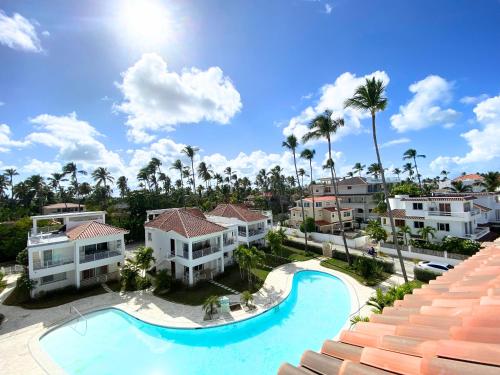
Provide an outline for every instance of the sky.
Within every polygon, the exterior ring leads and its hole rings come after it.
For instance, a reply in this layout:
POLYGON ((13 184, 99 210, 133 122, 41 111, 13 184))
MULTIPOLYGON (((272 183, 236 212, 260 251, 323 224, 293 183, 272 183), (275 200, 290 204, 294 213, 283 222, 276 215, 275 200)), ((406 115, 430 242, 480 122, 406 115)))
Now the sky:
MULTIPOLYGON (((153 157, 158 157, 174 180, 178 178, 169 167, 186 144, 200 148, 195 162, 204 161, 219 174, 229 165, 240 176, 253 177, 261 169, 279 165, 293 175, 293 157, 281 144, 290 133, 302 138, 311 119, 328 108, 346 124, 333 138, 334 159, 340 176, 348 172, 357 161, 369 165, 376 159, 368 113, 343 108, 343 103, 366 78, 374 76, 387 84, 388 107, 376 119, 384 167, 391 169, 403 166, 402 154, 411 147, 427 157, 418 160, 421 175, 435 177, 445 168, 454 176, 464 172, 482 172, 500 169, 500 0, 444 0, 440 1, 322 0, 182 0, 94 0, 1 0, 0 13, 0 169, 16 167, 22 179, 36 173, 47 177, 70 161, 89 171, 103 165, 117 177, 124 174, 134 187, 138 170, 153 157)), ((321 167, 327 160, 326 142, 315 141, 299 147, 315 148, 314 179, 326 175, 321 167)), ((299 160, 299 167, 308 167, 305 161, 299 160)))

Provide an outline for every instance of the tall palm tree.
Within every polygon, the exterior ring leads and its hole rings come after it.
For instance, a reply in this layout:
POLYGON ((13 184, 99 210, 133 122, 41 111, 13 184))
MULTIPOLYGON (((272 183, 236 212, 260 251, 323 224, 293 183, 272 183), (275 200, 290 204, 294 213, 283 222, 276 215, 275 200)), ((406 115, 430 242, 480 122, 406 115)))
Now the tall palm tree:
POLYGON ((178 159, 172 164, 171 169, 175 169, 175 170, 179 171, 180 175, 181 189, 183 189, 183 171, 184 167, 180 159, 178 159))
POLYGON ((397 168, 394 168, 392 172, 398 177, 398 181, 401 181, 400 176, 402 172, 402 170, 396 167, 397 168))
POLYGON ((419 155, 415 149, 409 149, 403 153, 403 160, 413 159, 411 160, 413 160, 420 188, 422 188, 421 180, 420 175, 419 173, 416 159, 419 158, 424 158, 427 156, 420 154, 419 155))
POLYGON ((491 171, 486 173, 482 175, 484 179, 483 184, 486 188, 488 192, 495 192, 500 186, 500 173, 491 171))
POLYGON ((6 178, 5 175, 0 175, 0 198, 6 196, 6 190, 9 183, 8 183, 6 178))
POLYGON ((336 207, 338 216, 340 229, 346 255, 349 265, 352 265, 352 262, 347 244, 338 195, 338 190, 335 166, 332 156, 331 135, 336 133, 338 129, 344 125, 344 121, 342 118, 332 119, 333 112, 330 110, 326 110, 323 114, 316 116, 309 124, 309 132, 304 135, 303 140, 304 143, 312 139, 319 139, 323 138, 327 140, 329 157, 327 164, 330 170, 332 183, 334 190, 336 207))
POLYGON ((379 164, 377 163, 373 163, 368 167, 367 172, 367 174, 371 174, 375 179, 379 179, 378 178, 381 173, 381 168, 379 164))
POLYGON ((205 183, 205 186, 208 190, 208 184, 211 179, 212 179, 212 175, 213 171, 207 166, 205 162, 200 162, 197 169, 198 175, 205 183))
POLYGON ((299 187, 300 195, 300 201, 302 213, 304 233, 305 243, 305 251, 308 252, 308 245, 307 230, 306 219, 303 201, 303 190, 299 178, 299 174, 297 166, 296 155, 296 150, 298 146, 298 142, 296 137, 293 135, 289 135, 285 141, 283 141, 282 146, 292 152, 297 183, 299 187))
POLYGON ((456 181, 452 181, 451 184, 451 190, 454 192, 458 193, 462 193, 471 192, 472 190, 472 186, 468 185, 464 185, 462 181, 458 180, 456 181))
POLYGON ((403 173, 408 173, 408 178, 409 180, 413 180, 413 176, 414 172, 413 165, 410 163, 405 163, 403 166, 403 173))
POLYGON ((401 226, 398 233, 403 237, 405 245, 409 246, 408 245, 408 238, 410 237, 411 233, 411 228, 407 225, 401 226))
POLYGON ((111 173, 107 168, 103 167, 98 167, 93 171, 91 175, 95 182, 97 187, 103 186, 104 188, 104 206, 106 206, 107 196, 112 192, 110 192, 108 183, 112 184, 114 182, 114 178, 111 174, 111 173))
POLYGON ((78 175, 87 175, 87 172, 84 170, 79 170, 74 162, 69 162, 71 163, 67 163, 63 168, 63 171, 64 175, 70 175, 72 180, 75 187, 75 191, 77 196, 78 204, 78 210, 80 210, 80 207, 81 203, 79 197, 79 190, 78 175))
POLYGON ((50 177, 48 177, 48 180, 50 184, 50 187, 53 189, 54 193, 60 192, 61 184, 61 182, 66 181, 68 180, 64 178, 66 176, 62 173, 59 173, 55 172, 57 173, 52 173, 50 177))
POLYGON ((353 172, 359 174, 359 177, 361 177, 361 173, 367 165, 362 165, 362 164, 358 162, 353 166, 353 172))
POLYGON ((378 146, 376 132, 376 113, 385 110, 388 101, 385 95, 385 86, 383 82, 372 77, 371 80, 367 78, 365 84, 358 87, 352 97, 346 100, 345 107, 350 107, 364 111, 369 111, 372 119, 372 130, 373 140, 376 152, 377 160, 380 167, 380 170, 387 208, 395 245, 400 263, 405 283, 409 281, 406 272, 400 247, 396 240, 396 229, 393 215, 389 201, 389 193, 387 184, 378 146))
POLYGON ((194 164, 194 158, 196 154, 199 150, 197 147, 193 147, 189 145, 185 147, 184 148, 181 152, 185 154, 191 161, 192 181, 193 193, 197 192, 196 191, 195 173, 194 164))
POLYGON ((420 234, 421 238, 425 240, 425 241, 429 241, 429 238, 435 238, 435 234, 436 230, 434 227, 428 226, 422 227, 424 228, 419 229, 418 233, 420 234))
POLYGON ((43 177, 39 175, 33 175, 27 179, 26 182, 29 188, 34 194, 35 199, 38 201, 39 211, 41 213, 42 213, 42 209, 46 195, 46 187, 45 182, 43 177))
POLYGON ((8 182, 11 192, 11 198, 12 200, 14 196, 13 187, 13 176, 15 176, 19 175, 19 174, 16 169, 12 168, 9 168, 5 170, 5 175, 9 177, 9 184, 8 182))
POLYGON ((304 187, 304 176, 308 176, 307 175, 304 169, 302 168, 301 167, 298 171, 298 174, 301 178, 302 187, 304 187))
POLYGON ((306 148, 301 152, 300 157, 306 160, 308 160, 310 168, 310 181, 311 193, 313 209, 313 219, 316 223, 315 210, 315 201, 314 192, 312 186, 313 180, 313 176, 312 161, 315 155, 316 151, 313 149, 308 149, 306 148))
POLYGON ((117 179, 117 183, 116 184, 120 192, 121 199, 122 198, 124 198, 127 194, 129 190, 128 185, 128 181, 127 177, 123 176, 121 176, 117 179))
POLYGON ((226 177, 226 181, 228 182, 230 186, 230 191, 231 189, 231 180, 232 174, 233 172, 231 167, 229 166, 225 168, 224 173, 229 177, 226 177))
POLYGON ((171 188, 171 178, 164 173, 165 172, 160 172, 159 174, 158 181, 163 183, 163 189, 167 195, 168 193, 169 195, 171 188))
POLYGON ((446 181, 448 178, 448 176, 450 172, 445 170, 442 170, 440 173, 440 175, 444 176, 443 177, 442 181, 446 181))

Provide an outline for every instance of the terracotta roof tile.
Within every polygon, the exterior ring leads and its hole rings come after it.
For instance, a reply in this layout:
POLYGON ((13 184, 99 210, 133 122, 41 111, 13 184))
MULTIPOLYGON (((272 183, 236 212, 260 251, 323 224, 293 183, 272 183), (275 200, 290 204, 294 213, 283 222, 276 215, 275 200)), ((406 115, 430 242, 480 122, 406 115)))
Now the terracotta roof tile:
POLYGON ((359 177, 350 177, 352 178, 348 178, 338 181, 337 185, 339 186, 350 185, 366 185, 367 183, 365 178, 359 177))
MULTIPOLYGON (((407 216, 406 214, 406 210, 404 209, 394 209, 391 211, 393 215, 393 218, 401 219, 418 220, 424 220, 424 217, 416 216, 407 216)), ((388 213, 386 213, 384 214, 379 215, 383 217, 388 217, 388 213)))
POLYGON ((285 363, 278 371, 278 375, 290 375, 306 373, 309 369, 317 373, 334 375, 355 374, 500 374, 500 266, 500 241, 490 244, 479 252, 432 281, 395 302, 394 306, 384 308, 382 314, 375 314, 370 317, 370 322, 360 322, 351 330, 341 331, 339 342, 328 340, 324 343, 320 353, 305 351, 298 368, 285 363), (354 362, 362 367, 347 371, 354 362), (330 360, 331 358, 340 359, 342 363, 330 360))
POLYGON ((245 207, 241 205, 235 204, 219 204, 215 209, 208 213, 208 215, 215 216, 225 217, 230 218, 234 218, 245 222, 249 222, 261 220, 266 220, 267 216, 255 211, 252 211, 245 207))
POLYGON ((154 219, 145 224, 145 227, 149 227, 159 229, 166 232, 173 231, 187 238, 197 237, 205 235, 224 231, 226 228, 207 220, 199 210, 174 208, 167 210, 154 219), (203 219, 200 214, 200 212, 203 216, 203 219))
POLYGON ((335 223, 330 223, 324 220, 316 220, 315 223, 316 224, 320 226, 331 225, 335 223))
POLYGON ((461 176, 455 178, 453 181, 457 181, 472 180, 482 180, 484 179, 481 175, 477 174, 469 174, 461 176))
POLYGON ((66 231, 66 234, 70 240, 78 240, 105 236, 121 234, 128 234, 130 231, 96 221, 91 221, 79 225, 70 229, 66 231))

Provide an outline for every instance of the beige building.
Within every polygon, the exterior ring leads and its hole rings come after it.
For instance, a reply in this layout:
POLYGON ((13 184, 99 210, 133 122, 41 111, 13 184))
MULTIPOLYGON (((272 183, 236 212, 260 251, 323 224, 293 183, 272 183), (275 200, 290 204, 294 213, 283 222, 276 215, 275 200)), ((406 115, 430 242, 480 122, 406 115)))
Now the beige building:
MULTIPOLYGON (((332 233, 340 228, 338 214, 335 202, 335 197, 331 196, 314 197, 314 211, 313 208, 313 199, 310 197, 303 199, 305 213, 306 217, 314 217, 315 221, 316 231, 324 233, 332 233)), ((290 209, 290 216, 289 223, 291 227, 299 228, 303 220, 302 212, 302 208, 300 204, 300 200, 296 201, 296 206, 290 209)), ((341 212, 344 228, 353 228, 353 210, 350 208, 341 208, 341 212)))
POLYGON ((48 206, 43 206, 43 215, 46 215, 62 213, 83 212, 85 211, 85 206, 80 204, 80 205, 73 203, 55 203, 57 204, 46 205, 48 206))

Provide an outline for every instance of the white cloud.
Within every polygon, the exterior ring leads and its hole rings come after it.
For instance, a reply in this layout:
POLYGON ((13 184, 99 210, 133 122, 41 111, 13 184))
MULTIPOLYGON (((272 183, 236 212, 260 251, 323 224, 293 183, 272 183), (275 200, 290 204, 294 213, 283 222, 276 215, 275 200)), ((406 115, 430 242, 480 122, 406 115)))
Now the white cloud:
POLYGON ((380 148, 384 148, 389 147, 396 145, 409 143, 411 140, 408 138, 398 138, 400 139, 396 139, 383 143, 380 147, 380 148))
POLYGON ((166 62, 158 54, 145 54, 123 74, 123 80, 118 86, 124 97, 124 101, 114 107, 128 116, 126 123, 129 127, 128 136, 133 142, 151 142, 156 138, 148 132, 153 131, 172 131, 175 125, 186 123, 197 123, 205 120, 223 124, 227 124, 234 115, 241 110, 242 106, 240 95, 229 78, 223 72, 219 67, 211 67, 204 71, 196 68, 186 69, 179 73, 169 71, 166 62))
POLYGON ((5 102, 0 101, 0 106, 4 106, 5 104, 5 102))
POLYGON ((0 11, 0 43, 13 49, 31 52, 42 52, 43 50, 35 28, 34 24, 16 12, 12 17, 7 16, 1 9, 0 11))
POLYGON ((62 171, 62 166, 60 162, 55 162, 41 161, 37 159, 32 159, 28 164, 24 165, 21 169, 21 173, 32 174, 40 174, 45 177, 49 176, 53 173, 62 171))
POLYGON ((482 95, 474 96, 465 96, 460 99, 460 102, 464 104, 476 104, 482 101, 483 101, 489 97, 487 94, 480 94, 482 95))
POLYGON ((466 140, 470 150, 463 156, 440 156, 433 160, 430 165, 431 169, 436 170, 454 165, 465 165, 473 163, 480 163, 482 164, 500 157, 500 123, 500 96, 496 96, 485 100, 475 106, 474 111, 478 123, 484 126, 482 129, 473 129, 460 135, 466 140))
POLYGON ((44 37, 48 37, 50 36, 50 32, 46 30, 45 30, 41 33, 44 37))
POLYGON ((333 9, 333 6, 331 4, 327 3, 325 5, 325 13, 327 14, 331 14, 333 9))
POLYGON ((377 71, 370 74, 360 77, 348 72, 342 74, 336 79, 334 83, 324 85, 320 90, 321 95, 315 106, 310 106, 306 108, 297 116, 292 118, 287 127, 284 128, 283 133, 286 136, 293 134, 300 139, 308 132, 307 124, 312 119, 319 114, 323 113, 327 109, 333 110, 333 117, 343 117, 345 120, 345 126, 338 131, 332 140, 337 140, 348 134, 356 134, 362 131, 361 119, 369 117, 369 114, 350 108, 344 109, 344 103, 346 99, 352 96, 356 88, 364 83, 366 79, 372 77, 383 80, 386 85, 389 83, 389 76, 383 71, 377 71))
POLYGON ((12 140, 11 137, 12 133, 9 126, 6 124, 0 124, 0 152, 8 152, 13 147, 18 147, 18 148, 27 146, 30 143, 27 141, 20 141, 12 140))
POLYGON ((86 169, 92 169, 98 166, 103 166, 116 173, 123 173, 125 168, 119 155, 115 152, 108 150, 103 143, 95 138, 103 136, 94 127, 87 122, 78 119, 76 113, 74 112, 64 116, 57 116, 46 114, 42 114, 29 120, 36 126, 34 127, 38 130, 26 136, 26 140, 34 144, 41 144, 58 150, 57 158, 65 162, 73 161, 81 164, 86 169))
POLYGON ((413 98, 405 105, 400 106, 398 114, 392 115, 390 119, 393 128, 400 132, 405 132, 411 130, 418 130, 435 125, 445 125, 449 126, 455 122, 461 113, 449 108, 443 110, 439 105, 446 104, 451 101, 453 84, 438 76, 434 75, 430 75, 423 79, 409 86, 409 91, 414 94, 413 98))

